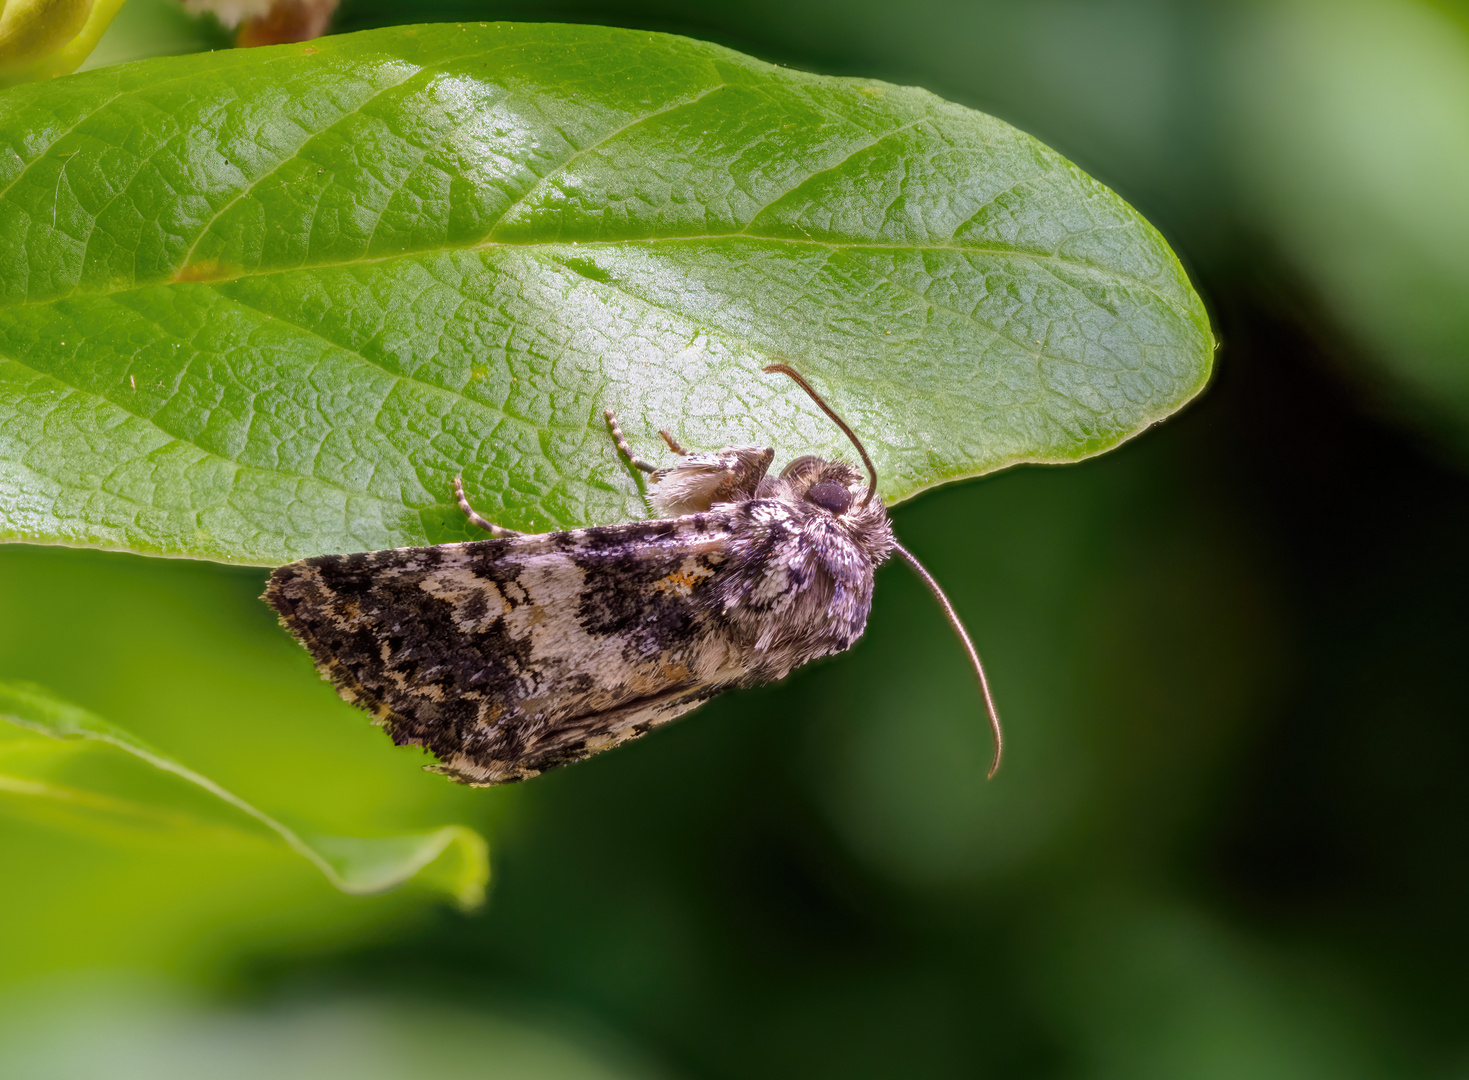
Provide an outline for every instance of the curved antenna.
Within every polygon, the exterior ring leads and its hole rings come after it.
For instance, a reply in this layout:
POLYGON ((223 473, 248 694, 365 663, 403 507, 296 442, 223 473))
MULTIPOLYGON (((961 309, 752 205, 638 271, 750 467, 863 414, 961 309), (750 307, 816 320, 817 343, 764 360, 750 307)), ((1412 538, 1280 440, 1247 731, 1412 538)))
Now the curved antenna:
POLYGON ((860 441, 853 431, 798 372, 784 363, 775 363, 763 367, 762 371, 766 373, 780 372, 789 376, 807 393, 818 406, 846 435, 855 447, 869 473, 869 483, 866 493, 859 506, 865 508, 874 496, 877 485, 877 472, 874 464, 860 441))
POLYGON ((1003 735, 1000 720, 980 658, 970 637, 950 602, 938 584, 911 552, 894 541, 893 550, 903 557, 928 587, 940 604, 952 626, 966 648, 978 679, 992 733, 994 748, 993 760, 986 779, 992 778, 999 767, 1003 748, 1003 735))

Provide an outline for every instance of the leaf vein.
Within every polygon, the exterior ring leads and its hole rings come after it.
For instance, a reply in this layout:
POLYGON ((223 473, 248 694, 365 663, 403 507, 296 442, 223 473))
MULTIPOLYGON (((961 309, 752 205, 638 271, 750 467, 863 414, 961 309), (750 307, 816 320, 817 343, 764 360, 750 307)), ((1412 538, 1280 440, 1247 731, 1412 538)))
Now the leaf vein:
POLYGON ((814 170, 754 211, 745 227, 739 231, 739 235, 757 235, 749 232, 761 214, 817 177, 821 176, 839 169, 859 154, 866 152, 891 137, 914 127, 928 119, 925 115, 883 133, 854 148, 840 160, 830 165, 814 170))
MULTIPOLYGON (((23 177, 30 168, 47 159, 51 151, 60 141, 73 132, 88 120, 96 116, 122 98, 135 96, 154 91, 168 84, 199 76, 199 72, 190 70, 171 77, 136 86, 120 89, 105 101, 93 107, 70 126, 50 141, 44 151, 25 165, 20 172, 4 189, 0 189, 0 198, 4 197, 23 177)), ((273 64, 288 58, 283 56, 254 63, 273 64)), ((221 58, 244 52, 246 50, 233 50, 229 53, 213 54, 221 58)), ((243 55, 239 62, 249 62, 243 55)), ((222 64, 228 65, 228 60, 221 60, 222 64)))
POLYGON ((681 99, 651 112, 637 116, 620 127, 601 136, 591 144, 572 153, 541 176, 502 210, 485 233, 486 242, 514 211, 556 176, 564 174, 580 158, 601 148, 618 136, 639 125, 664 114, 697 103, 714 92, 732 85, 722 81, 692 96, 681 99))
POLYGON ((399 383, 418 386, 433 393, 496 413, 504 420, 510 420, 509 415, 486 402, 472 398, 460 391, 407 374, 395 370, 357 350, 341 344, 313 329, 278 313, 266 310, 241 298, 229 295, 212 287, 212 292, 223 300, 253 313, 267 317, 274 324, 283 326, 319 341, 336 351, 359 360, 365 365, 386 374, 399 383))
MULTIPOLYGON (((139 421, 166 437, 168 441, 152 448, 140 457, 150 456, 171 443, 191 447, 205 457, 228 465, 237 470, 284 477, 296 483, 314 484, 339 491, 351 498, 372 500, 399 510, 401 505, 374 495, 367 491, 356 491, 336 481, 321 477, 293 474, 283 470, 250 464, 208 448, 193 439, 169 430, 154 418, 134 411, 104 393, 86 388, 67 380, 57 373, 34 367, 15 357, 0 356, 39 377, 52 379, 73 395, 81 395, 107 404, 123 415, 139 421)), ((137 502, 120 492, 107 492, 107 494, 137 502)), ((101 488, 83 488, 71 485, 76 490, 98 492, 101 488)), ((51 476, 52 482, 61 483, 56 477, 51 476)))
MULTIPOLYGON (((421 75, 438 73, 434 67, 418 67, 402 78, 382 87, 323 127, 312 130, 304 129, 304 136, 288 155, 282 158, 269 170, 241 189, 236 195, 221 206, 200 228, 195 240, 178 265, 180 270, 188 268, 198 246, 217 222, 236 205, 293 162, 318 138, 342 124, 358 116, 382 96, 395 90, 421 75)), ((318 191, 318 210, 321 193, 318 191)))

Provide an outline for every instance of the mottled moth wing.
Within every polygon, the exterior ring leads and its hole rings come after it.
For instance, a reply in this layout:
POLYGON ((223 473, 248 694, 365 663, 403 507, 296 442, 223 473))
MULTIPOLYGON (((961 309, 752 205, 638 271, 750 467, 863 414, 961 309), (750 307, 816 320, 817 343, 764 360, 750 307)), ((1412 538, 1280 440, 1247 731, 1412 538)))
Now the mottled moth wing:
POLYGON ((485 785, 524 779, 623 742, 696 706, 742 676, 739 651, 714 622, 708 589, 726 555, 732 518, 719 510, 670 519, 523 537, 310 558, 276 569, 265 596, 344 698, 370 711, 398 743, 424 746, 443 762, 436 769, 468 784, 485 785))

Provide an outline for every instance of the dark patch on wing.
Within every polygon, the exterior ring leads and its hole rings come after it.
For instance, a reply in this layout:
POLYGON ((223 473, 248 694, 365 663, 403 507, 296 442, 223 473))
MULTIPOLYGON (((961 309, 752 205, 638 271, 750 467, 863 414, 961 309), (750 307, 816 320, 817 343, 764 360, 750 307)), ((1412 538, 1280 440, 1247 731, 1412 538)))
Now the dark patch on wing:
POLYGON ((528 762, 584 758, 604 716, 625 716, 639 699, 698 694, 693 660, 709 635, 702 591, 713 572, 688 574, 689 567, 712 570, 727 523, 716 514, 552 534, 308 559, 275 570, 265 596, 342 695, 383 722, 396 743, 422 745, 444 761, 457 754, 487 765, 522 762, 532 773, 548 766, 528 762))

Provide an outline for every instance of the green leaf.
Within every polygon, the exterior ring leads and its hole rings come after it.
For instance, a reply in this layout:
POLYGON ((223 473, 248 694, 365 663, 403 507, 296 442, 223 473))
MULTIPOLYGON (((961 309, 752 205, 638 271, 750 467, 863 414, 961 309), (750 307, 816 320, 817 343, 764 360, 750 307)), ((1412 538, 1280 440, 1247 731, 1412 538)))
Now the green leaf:
POLYGON ((0 682, 0 720, 55 742, 13 737, 0 740, 0 795, 40 801, 43 805, 23 807, 30 812, 59 810, 64 823, 80 826, 99 824, 109 832, 138 828, 213 836, 225 831, 256 836, 261 830, 317 867, 332 885, 346 893, 365 894, 384 891, 414 879, 449 894, 462 908, 481 904, 488 876, 487 846, 481 835, 457 824, 420 834, 369 838, 302 835, 241 798, 113 724, 32 684, 0 682), (78 743, 111 748, 146 764, 152 770, 186 782, 212 797, 201 804, 180 798, 176 783, 158 783, 155 775, 128 778, 126 770, 75 767, 78 743), (79 773, 78 781, 59 781, 56 774, 79 773), (224 816, 209 812, 227 806, 224 816))
POLYGON ((838 431, 782 377, 760 375, 762 364, 785 358, 806 373, 870 445, 890 502, 938 483, 1025 462, 1068 462, 1106 450, 1176 410, 1206 383, 1214 345, 1203 306, 1164 240, 1122 200, 1026 134, 918 89, 798 73, 686 38, 586 26, 475 24, 393 28, 268 49, 146 61, 8 91, 0 109, 0 537, 267 564, 311 554, 471 538, 450 490, 460 472, 479 510, 508 527, 534 531, 647 516, 632 475, 616 458, 601 413, 613 406, 638 449, 652 455, 662 426, 693 448, 757 441, 783 452, 852 455, 838 431))

